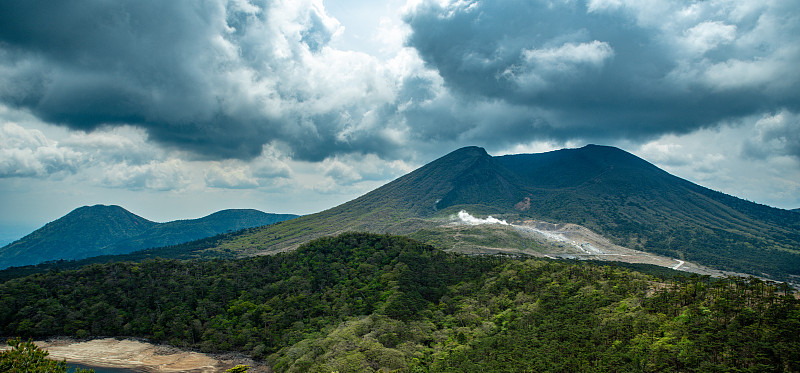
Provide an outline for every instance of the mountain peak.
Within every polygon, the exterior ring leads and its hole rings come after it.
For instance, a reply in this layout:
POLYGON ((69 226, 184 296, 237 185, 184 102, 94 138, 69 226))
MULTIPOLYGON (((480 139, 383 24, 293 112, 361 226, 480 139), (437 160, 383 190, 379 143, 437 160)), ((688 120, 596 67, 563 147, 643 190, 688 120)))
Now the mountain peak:
POLYGON ((622 149, 613 146, 590 144, 589 144, 577 149, 565 149, 565 151, 571 150, 581 154, 592 154, 592 156, 600 156, 604 158, 616 161, 625 160, 629 161, 634 160, 647 163, 646 161, 622 149))
POLYGON ((613 146, 607 145, 590 144, 587 144, 581 148, 596 149, 615 149, 620 151, 622 150, 618 148, 613 146))
POLYGON ((462 155, 483 156, 488 156, 488 154, 484 148, 476 146, 467 146, 455 150, 445 156, 454 155, 462 155))
POLYGON ((108 214, 117 215, 135 215, 122 207, 117 205, 110 205, 97 204, 89 206, 83 206, 76 208, 63 217, 74 217, 90 215, 110 215, 108 214))
POLYGON ((467 146, 455 150, 431 162, 423 167, 424 168, 432 165, 439 166, 445 163, 457 162, 460 163, 483 158, 491 158, 484 148, 476 146, 467 146))
POLYGON ((99 249, 116 241, 133 237, 144 232, 148 229, 157 224, 130 212, 119 206, 94 205, 76 208, 66 215, 49 223, 17 241, 4 247, 0 251, 0 268, 10 266, 34 264, 43 260, 58 259, 69 259, 103 254, 99 249), (76 252, 84 253, 84 256, 75 256, 76 252))

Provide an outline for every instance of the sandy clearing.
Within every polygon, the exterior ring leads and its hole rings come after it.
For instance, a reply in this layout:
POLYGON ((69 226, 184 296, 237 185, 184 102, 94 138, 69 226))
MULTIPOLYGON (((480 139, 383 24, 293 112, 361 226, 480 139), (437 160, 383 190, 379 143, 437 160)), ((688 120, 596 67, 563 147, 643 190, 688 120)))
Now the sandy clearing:
MULTIPOLYGON (((134 369, 152 373, 173 373, 177 372, 200 373, 214 373, 223 372, 237 364, 244 364, 253 366, 250 372, 260 372, 269 371, 267 367, 260 366, 256 367, 251 361, 236 361, 201 353, 181 350, 173 347, 161 346, 135 340, 125 339, 104 338, 87 341, 77 341, 69 339, 57 339, 45 341, 35 341, 36 345, 49 352, 49 358, 56 360, 65 360, 69 363, 78 363, 98 367, 134 369)), ((7 349, 11 347, 5 346, 1 349, 7 349)))
POLYGON ((51 358, 101 367, 120 368, 133 368, 155 373, 180 372, 207 373, 223 372, 221 362, 205 354, 169 349, 134 340, 119 340, 111 338, 106 338, 80 342, 68 342, 54 341, 36 342, 37 345, 49 352, 51 358))

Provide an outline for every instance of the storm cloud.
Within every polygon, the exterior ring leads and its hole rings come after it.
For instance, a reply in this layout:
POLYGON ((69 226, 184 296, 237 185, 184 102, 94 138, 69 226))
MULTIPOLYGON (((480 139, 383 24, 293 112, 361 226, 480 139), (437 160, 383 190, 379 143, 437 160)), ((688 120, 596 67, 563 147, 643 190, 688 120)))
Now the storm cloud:
POLYGON ((353 143, 371 144, 370 152, 381 148, 381 135, 371 131, 360 131, 364 115, 385 100, 387 81, 370 56, 325 48, 333 35, 340 30, 339 22, 325 14, 320 1, 223 1, 173 2, 138 0, 124 1, 84 0, 80 4, 44 1, 4 1, 0 6, 0 99, 7 105, 28 110, 44 121, 79 130, 91 130, 110 125, 133 125, 146 129, 150 139, 169 147, 188 150, 198 156, 215 159, 231 158, 252 159, 260 154, 265 143, 285 142, 298 159, 320 160, 336 151, 360 151, 353 143))
MULTIPOLYGON (((546 0, 497 2, 470 0, 445 2, 423 1, 404 16, 412 31, 407 43, 418 51, 426 66, 438 72, 447 88, 462 101, 499 102, 528 114, 529 128, 535 128, 536 135, 565 140, 573 138, 610 138, 644 139, 671 133, 685 133, 751 115, 770 115, 783 111, 794 113, 800 112, 800 73, 796 66, 800 58, 800 47, 796 37, 800 32, 800 4, 795 1, 666 1, 606 0, 572 1, 546 0)), ((518 136, 526 132, 505 132, 507 136, 518 136)))
MULTIPOLYGON (((669 133, 686 133, 751 116, 795 118, 800 110, 800 47, 793 36, 800 33, 800 4, 791 0, 757 1, 636 1, 632 0, 436 1, 410 2, 403 18, 409 29, 405 46, 390 62, 359 52, 336 50, 329 43, 345 29, 326 12, 321 0, 212 0, 196 2, 169 2, 150 0, 82 0, 80 4, 31 0, 0 3, 0 99, 4 105, 31 112, 45 122, 87 132, 109 126, 135 126, 145 130, 149 139, 167 148, 186 150, 200 159, 256 159, 267 145, 281 147, 295 160, 318 161, 344 154, 374 154, 384 159, 410 158, 407 148, 426 149, 476 144, 496 149, 539 139, 571 140, 650 139, 669 133)), ((780 148, 800 157, 794 145, 780 148)), ((779 132, 764 130, 765 141, 779 132)))

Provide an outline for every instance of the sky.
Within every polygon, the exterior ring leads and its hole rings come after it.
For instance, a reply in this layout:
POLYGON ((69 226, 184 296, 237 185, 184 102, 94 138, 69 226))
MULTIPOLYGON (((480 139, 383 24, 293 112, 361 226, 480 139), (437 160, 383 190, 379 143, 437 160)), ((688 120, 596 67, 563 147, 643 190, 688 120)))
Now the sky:
POLYGON ((458 148, 476 144, 494 155, 541 152, 595 143, 620 147, 684 179, 751 201, 786 209, 800 208, 800 36, 800 3, 795 0, 491 0, 209 0, 187 1, 137 0, 82 0, 78 1, 12 0, 0 4, 0 243, 16 239, 82 205, 114 204, 155 222, 198 217, 226 208, 254 208, 265 212, 309 214, 346 202, 458 148))

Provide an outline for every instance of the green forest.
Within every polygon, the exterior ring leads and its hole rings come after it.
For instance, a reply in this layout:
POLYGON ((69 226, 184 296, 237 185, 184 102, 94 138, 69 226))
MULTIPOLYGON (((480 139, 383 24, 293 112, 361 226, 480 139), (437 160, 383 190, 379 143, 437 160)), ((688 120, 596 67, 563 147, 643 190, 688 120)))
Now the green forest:
POLYGON ((800 303, 790 286, 748 278, 715 279, 701 276, 676 276, 677 272, 638 270, 616 265, 496 256, 470 256, 448 253, 405 237, 362 233, 351 233, 315 240, 290 253, 242 259, 184 260, 157 259, 91 265, 75 270, 54 271, 8 280, 0 285, 0 336, 26 338, 116 336, 138 337, 208 352, 239 351, 267 362, 276 372, 353 372, 386 371, 417 372, 785 372, 800 371, 800 303))

